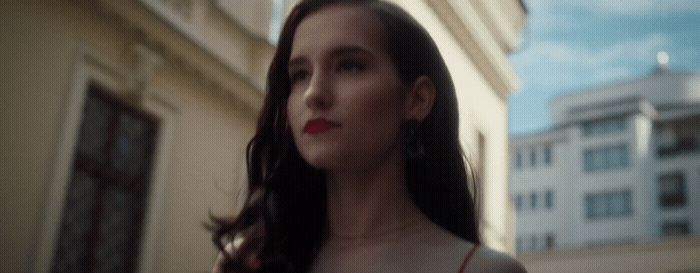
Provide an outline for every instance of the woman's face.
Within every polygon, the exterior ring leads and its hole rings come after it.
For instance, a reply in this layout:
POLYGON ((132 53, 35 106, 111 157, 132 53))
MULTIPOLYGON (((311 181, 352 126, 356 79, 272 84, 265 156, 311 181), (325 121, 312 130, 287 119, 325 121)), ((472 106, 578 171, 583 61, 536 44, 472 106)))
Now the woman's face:
POLYGON ((296 146, 302 157, 312 166, 326 170, 367 168, 375 165, 398 151, 400 125, 405 119, 406 89, 387 51, 385 31, 379 19, 363 8, 341 5, 326 7, 309 15, 298 26, 293 41, 288 71, 292 83, 287 108, 288 117, 296 146))

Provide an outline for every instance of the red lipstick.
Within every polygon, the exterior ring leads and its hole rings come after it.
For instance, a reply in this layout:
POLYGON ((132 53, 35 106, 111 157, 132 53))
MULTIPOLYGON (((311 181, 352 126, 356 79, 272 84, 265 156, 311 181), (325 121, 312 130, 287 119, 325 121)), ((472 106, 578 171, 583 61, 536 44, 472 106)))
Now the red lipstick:
POLYGON ((331 129, 339 126, 339 124, 322 118, 316 118, 318 119, 313 119, 307 122, 304 128, 304 132, 306 133, 313 134, 318 134, 323 133, 331 129))

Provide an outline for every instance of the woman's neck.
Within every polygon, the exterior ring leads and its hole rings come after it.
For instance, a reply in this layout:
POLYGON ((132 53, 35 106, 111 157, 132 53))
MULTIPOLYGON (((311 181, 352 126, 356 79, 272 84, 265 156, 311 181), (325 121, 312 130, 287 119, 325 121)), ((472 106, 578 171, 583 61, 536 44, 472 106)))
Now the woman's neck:
POLYGON ((346 241, 351 244, 360 241, 378 241, 388 238, 402 236, 406 233, 415 232, 417 226, 424 226, 428 220, 415 204, 407 188, 403 161, 399 150, 382 162, 371 167, 357 170, 329 171, 327 177, 327 192, 329 240, 346 241))

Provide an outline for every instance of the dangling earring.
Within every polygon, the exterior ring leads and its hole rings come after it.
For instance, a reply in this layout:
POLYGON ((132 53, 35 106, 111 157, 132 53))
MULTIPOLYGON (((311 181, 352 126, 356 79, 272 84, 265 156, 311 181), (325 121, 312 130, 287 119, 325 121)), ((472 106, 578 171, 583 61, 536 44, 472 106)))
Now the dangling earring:
POLYGON ((419 132, 420 122, 413 120, 406 123, 407 130, 405 138, 405 151, 406 155, 409 159, 413 160, 421 158, 425 155, 425 149, 420 137, 419 132))

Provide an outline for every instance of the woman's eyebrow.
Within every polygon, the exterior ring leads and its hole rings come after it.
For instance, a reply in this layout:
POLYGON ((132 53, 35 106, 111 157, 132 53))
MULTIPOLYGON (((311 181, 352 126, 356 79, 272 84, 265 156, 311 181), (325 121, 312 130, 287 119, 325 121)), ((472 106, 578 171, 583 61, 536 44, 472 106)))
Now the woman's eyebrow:
POLYGON ((344 46, 333 49, 330 53, 331 57, 336 57, 344 55, 363 54, 373 55, 370 51, 362 47, 358 46, 344 46))
MULTIPOLYGON (((334 49, 330 51, 330 57, 335 58, 347 55, 362 54, 373 55, 371 51, 360 46, 341 46, 334 49)), ((290 59, 288 63, 288 69, 296 67, 301 65, 305 63, 306 61, 305 57, 299 56, 290 59)))

